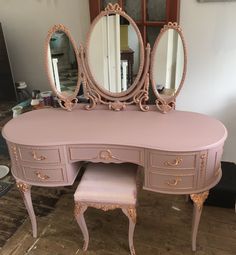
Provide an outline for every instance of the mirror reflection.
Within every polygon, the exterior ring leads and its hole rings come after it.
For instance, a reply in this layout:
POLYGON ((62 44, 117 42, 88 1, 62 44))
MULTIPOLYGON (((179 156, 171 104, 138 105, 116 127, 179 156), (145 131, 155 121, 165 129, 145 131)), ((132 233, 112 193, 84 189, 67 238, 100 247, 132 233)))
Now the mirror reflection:
POLYGON ((184 70, 184 48, 182 39, 179 33, 174 29, 167 29, 161 37, 155 51, 153 63, 153 81, 156 88, 159 93, 164 96, 173 96, 177 91, 182 79, 184 70))
POLYGON ((88 48, 88 64, 92 75, 97 84, 109 92, 118 93, 127 90, 133 83, 139 70, 140 62, 140 48, 138 36, 132 24, 130 24, 128 20, 118 14, 113 14, 104 16, 98 20, 91 33, 88 48))
POLYGON ((65 32, 60 30, 53 33, 50 39, 49 52, 50 50, 49 57, 49 61, 54 81, 56 88, 58 92, 66 95, 70 95, 74 93, 77 84, 78 78, 78 66, 75 51, 71 42, 69 38, 65 32))

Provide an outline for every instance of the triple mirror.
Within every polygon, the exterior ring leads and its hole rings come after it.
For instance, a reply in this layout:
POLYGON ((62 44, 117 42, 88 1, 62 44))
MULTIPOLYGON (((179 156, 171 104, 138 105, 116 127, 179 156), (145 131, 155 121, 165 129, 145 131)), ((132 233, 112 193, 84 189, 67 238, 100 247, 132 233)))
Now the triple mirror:
POLYGON ((89 100, 89 105, 86 105, 86 109, 94 109, 98 103, 106 105, 113 110, 123 110, 127 105, 138 104, 141 110, 145 111, 149 110, 149 86, 151 83, 153 92, 156 97, 155 103, 158 109, 163 113, 167 112, 175 107, 175 101, 176 97, 179 93, 184 81, 186 72, 186 48, 183 34, 180 27, 175 23, 169 23, 163 27, 155 42, 155 43, 150 55, 150 48, 149 43, 144 50, 142 37, 136 24, 126 13, 122 11, 118 4, 108 4, 104 11, 101 12, 93 22, 89 30, 85 46, 78 48, 67 28, 62 25, 56 25, 49 31, 46 42, 46 66, 49 80, 53 90, 59 99, 60 106, 70 111, 76 104, 79 90, 82 83, 83 89, 84 97, 89 100))

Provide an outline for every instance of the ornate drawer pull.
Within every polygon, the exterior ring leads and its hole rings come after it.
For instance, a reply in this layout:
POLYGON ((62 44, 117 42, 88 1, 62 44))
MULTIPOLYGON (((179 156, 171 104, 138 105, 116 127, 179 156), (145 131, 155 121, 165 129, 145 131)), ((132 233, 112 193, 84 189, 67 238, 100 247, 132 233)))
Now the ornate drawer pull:
POLYGON ((35 171, 35 175, 39 178, 38 179, 42 180, 46 180, 50 178, 48 175, 42 175, 42 172, 41 174, 38 170, 36 173, 35 171))
POLYGON ((46 158, 47 157, 40 155, 42 156, 37 156, 36 152, 34 150, 32 153, 34 160, 39 161, 45 160, 46 158))
POLYGON ((111 150, 107 149, 108 150, 101 151, 99 154, 100 159, 107 160, 109 160, 114 159, 119 160, 117 157, 113 156, 111 150))
POLYGON ((176 158, 173 162, 167 161, 164 163, 165 165, 170 166, 176 166, 180 165, 183 161, 183 159, 178 157, 179 158, 176 158))
POLYGON ((179 177, 175 177, 177 178, 166 182, 166 184, 170 186, 174 186, 179 185, 177 184, 183 180, 179 177))

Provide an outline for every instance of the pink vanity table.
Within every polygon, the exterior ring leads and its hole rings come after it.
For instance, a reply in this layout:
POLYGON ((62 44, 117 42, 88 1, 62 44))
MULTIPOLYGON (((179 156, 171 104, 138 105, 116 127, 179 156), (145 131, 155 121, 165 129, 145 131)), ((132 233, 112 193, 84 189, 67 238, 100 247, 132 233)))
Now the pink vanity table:
POLYGON ((194 203, 194 210, 192 232, 192 249, 196 251, 196 237, 203 203, 207 196, 208 190, 217 184, 221 177, 220 163, 223 147, 227 132, 222 123, 215 119, 198 113, 179 111, 172 111, 166 114, 155 111, 144 112, 130 109, 119 112, 115 112, 104 109, 98 109, 91 111, 84 110, 81 106, 77 106, 72 112, 67 112, 61 109, 43 109, 25 113, 7 123, 3 130, 3 136, 7 141, 12 163, 12 173, 16 179, 18 188, 22 192, 25 204, 31 220, 33 231, 33 236, 37 237, 37 229, 36 220, 32 204, 30 190, 31 186, 54 187, 59 186, 72 185, 79 170, 79 166, 82 161, 101 162, 113 162, 117 163, 126 162, 134 163, 143 167, 144 175, 144 189, 169 194, 189 194, 194 203))

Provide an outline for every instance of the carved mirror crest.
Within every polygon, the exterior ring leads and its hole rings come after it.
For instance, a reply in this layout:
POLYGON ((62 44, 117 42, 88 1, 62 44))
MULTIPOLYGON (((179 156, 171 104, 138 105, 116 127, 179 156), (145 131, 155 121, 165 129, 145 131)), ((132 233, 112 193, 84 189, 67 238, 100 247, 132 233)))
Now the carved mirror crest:
POLYGON ((52 90, 58 98, 58 101, 61 107, 69 111, 73 109, 77 103, 78 99, 76 97, 80 87, 81 79, 81 69, 78 54, 78 50, 76 44, 71 35, 68 29, 62 24, 58 24, 53 26, 48 32, 45 45, 45 63, 48 77, 52 90))
POLYGON ((186 47, 185 42, 181 28, 175 23, 167 23, 161 31, 155 42, 151 55, 150 75, 153 91, 157 98, 156 103, 157 108, 162 112, 165 113, 175 108, 175 101, 183 85, 185 78, 186 74, 187 58, 186 47))
POLYGON ((146 48, 146 62, 144 61, 145 57, 143 42, 139 29, 135 23, 126 13, 122 11, 118 4, 109 4, 96 18, 91 25, 88 35, 85 49, 82 49, 82 61, 85 74, 84 80, 85 94, 89 98, 91 103, 86 109, 93 109, 99 103, 107 105, 113 110, 123 110, 127 105, 137 103, 143 111, 148 110, 148 106, 144 104, 148 99, 148 87, 147 76, 149 61, 149 57, 150 47, 146 48))

